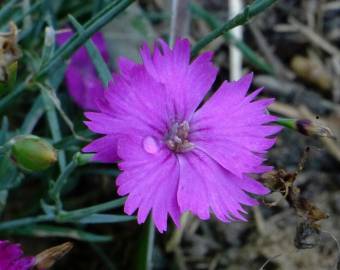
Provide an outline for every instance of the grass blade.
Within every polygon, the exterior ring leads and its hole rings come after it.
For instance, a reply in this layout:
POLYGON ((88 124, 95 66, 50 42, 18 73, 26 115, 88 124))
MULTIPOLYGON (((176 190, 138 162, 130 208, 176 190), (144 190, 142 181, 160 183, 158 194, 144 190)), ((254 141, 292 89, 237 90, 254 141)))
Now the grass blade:
MULTIPOLYGON (((91 39, 89 39, 85 44, 85 46, 90 57, 95 67, 104 86, 107 87, 109 82, 112 78, 111 72, 110 71, 101 55, 99 51, 91 39)), ((84 29, 82 25, 71 15, 68 16, 72 24, 80 35, 84 33, 84 29)))
MULTIPOLYGON (((256 67, 267 73, 271 74, 273 73, 273 69, 269 64, 265 62, 265 60, 254 51, 245 43, 241 40, 237 39, 231 32, 225 32, 223 36, 227 42, 229 42, 238 48, 242 53, 245 59, 247 60, 256 67)), ((192 13, 203 19, 209 26, 213 30, 219 28, 222 23, 220 20, 197 4, 191 3, 190 8, 192 13)))
POLYGON ((67 59, 80 47, 96 32, 105 25, 127 8, 131 4, 135 1, 133 0, 122 0, 117 3, 117 1, 111 3, 94 17, 94 18, 84 25, 84 30, 82 34, 77 34, 73 35, 70 39, 65 45, 58 49, 53 58, 38 72, 37 77, 38 78, 45 76, 48 72, 62 61, 67 59))
POLYGON ((20 94, 25 90, 26 83, 25 82, 21 82, 21 83, 17 85, 14 89, 14 90, 4 97, 1 97, 0 100, 0 112, 1 112, 7 108, 11 103, 15 101, 20 94))
POLYGON ((145 224, 141 239, 140 238, 139 247, 137 261, 136 269, 141 270, 151 270, 152 268, 152 257, 154 244, 155 232, 154 226, 152 221, 150 217, 149 216, 147 223, 145 224))
POLYGON ((66 227, 62 227, 50 225, 33 225, 31 226, 21 227, 20 229, 10 230, 8 231, 12 234, 15 234, 28 236, 41 237, 58 237, 69 238, 82 241, 93 242, 107 242, 112 240, 112 236, 100 235, 88 232, 83 230, 66 227))
POLYGON ((8 22, 7 18, 12 12, 14 6, 18 0, 12 0, 0 8, 0 25, 4 25, 3 24, 8 22))
POLYGON ((202 49, 211 42, 218 37, 222 35, 233 28, 237 26, 245 24, 250 19, 258 14, 262 12, 278 0, 259 0, 254 2, 250 5, 246 6, 243 12, 239 14, 216 29, 212 31, 207 35, 198 41, 193 48, 191 53, 192 57, 196 56, 199 52, 202 49))
POLYGON ((43 101, 41 96, 39 96, 34 102, 32 107, 31 108, 31 109, 27 114, 22 125, 20 129, 22 135, 23 134, 28 134, 32 132, 35 126, 41 117, 43 115, 44 111, 43 101))
MULTIPOLYGON (((53 142, 57 142, 61 140, 62 139, 62 135, 60 129, 59 122, 56 110, 46 91, 50 91, 41 85, 40 84, 42 97, 46 112, 49 126, 52 135, 53 141, 53 142)), ((66 162, 66 156, 64 151, 60 150, 59 152, 58 150, 58 160, 61 171, 65 170, 66 162)))
POLYGON ((76 221, 77 223, 86 224, 91 224, 110 223, 118 223, 131 221, 136 219, 135 218, 134 216, 121 215, 101 214, 93 214, 76 221))
POLYGON ((102 212, 116 208, 120 207, 124 204, 125 200, 125 198, 122 198, 118 199, 107 202, 89 207, 72 211, 60 213, 59 218, 62 221, 69 221, 71 220, 83 218, 96 213, 102 212))

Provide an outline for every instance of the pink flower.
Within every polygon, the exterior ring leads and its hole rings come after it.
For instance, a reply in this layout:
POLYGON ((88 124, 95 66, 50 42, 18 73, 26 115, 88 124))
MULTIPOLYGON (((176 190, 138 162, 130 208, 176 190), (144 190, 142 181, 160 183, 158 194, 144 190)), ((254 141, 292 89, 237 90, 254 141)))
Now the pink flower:
POLYGON ((123 172, 117 177, 118 195, 128 195, 125 205, 125 212, 130 215, 138 209, 137 217, 138 223, 143 223, 150 212, 157 228, 161 233, 167 229, 167 215, 179 226, 180 215, 184 212, 189 211, 204 220, 209 218, 212 211, 222 221, 245 220, 243 205, 254 206, 258 202, 247 193, 262 195, 267 193, 268 189, 254 179, 248 174, 268 171, 272 168, 262 165, 265 154, 275 143, 275 139, 270 137, 279 131, 279 127, 267 125, 276 118, 265 111, 267 107, 274 99, 253 100, 261 92, 261 88, 248 95, 246 95, 252 80, 252 73, 235 82, 224 82, 214 94, 200 107, 203 100, 216 78, 217 69, 211 62, 212 52, 205 52, 190 63, 190 45, 187 39, 177 41, 173 50, 161 39, 156 45, 152 54, 146 44, 141 49, 142 64, 137 64, 125 58, 119 60, 120 73, 115 75, 111 84, 105 94, 105 99, 98 103, 99 112, 88 112, 84 115, 90 120, 85 122, 89 129, 104 136, 87 145, 82 151, 96 153, 93 159, 103 162, 119 162, 119 167, 123 172))
MULTIPOLYGON (((77 105, 86 110, 97 111, 97 106, 93 99, 104 96, 104 87, 99 77, 88 53, 85 47, 82 47, 76 51, 71 58, 66 70, 65 75, 67 87, 70 95, 77 104, 77 105)), ((99 32, 95 34, 91 39, 97 47, 106 63, 109 63, 109 55, 107 51, 104 38, 102 34, 99 32)), ((61 45, 68 41, 73 34, 72 30, 67 32, 63 32, 57 35, 57 43, 61 45)))
POLYGON ((0 240, 0 269, 3 270, 27 270, 31 269, 34 265, 34 257, 25 257, 22 250, 20 245, 18 244, 13 244, 7 241, 0 240))

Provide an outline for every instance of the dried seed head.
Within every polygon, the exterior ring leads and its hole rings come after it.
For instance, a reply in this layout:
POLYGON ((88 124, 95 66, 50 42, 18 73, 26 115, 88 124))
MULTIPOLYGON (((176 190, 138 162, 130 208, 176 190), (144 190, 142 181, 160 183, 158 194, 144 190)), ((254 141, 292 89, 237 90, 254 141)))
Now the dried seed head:
POLYGON ((36 268, 40 270, 43 270, 51 268, 54 264, 68 253, 73 247, 73 243, 69 242, 66 242, 66 243, 50 248, 42 252, 35 256, 36 262, 36 268))
POLYGON ((0 82, 6 82, 8 77, 9 77, 8 71, 8 67, 16 61, 21 57, 21 51, 18 46, 17 44, 17 40, 18 30, 16 25, 12 22, 10 22, 9 25, 9 32, 1 33, 0 34, 0 82))

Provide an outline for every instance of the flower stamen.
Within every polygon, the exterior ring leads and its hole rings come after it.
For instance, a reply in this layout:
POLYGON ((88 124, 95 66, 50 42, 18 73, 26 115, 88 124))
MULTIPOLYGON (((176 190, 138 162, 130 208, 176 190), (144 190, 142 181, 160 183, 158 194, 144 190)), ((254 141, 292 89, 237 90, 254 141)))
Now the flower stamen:
POLYGON ((190 129, 189 124, 187 121, 183 121, 183 122, 179 124, 177 122, 173 124, 168 134, 166 135, 165 140, 166 144, 168 148, 175 152, 185 152, 190 150, 195 146, 188 139, 189 135, 189 131, 190 129))

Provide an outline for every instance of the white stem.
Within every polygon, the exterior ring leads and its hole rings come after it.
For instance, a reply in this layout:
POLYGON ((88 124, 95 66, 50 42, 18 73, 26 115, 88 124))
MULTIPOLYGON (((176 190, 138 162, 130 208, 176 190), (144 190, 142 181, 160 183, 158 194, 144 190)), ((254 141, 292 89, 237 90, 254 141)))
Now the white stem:
MULTIPOLYGON (((230 61, 229 59, 230 71, 230 81, 237 80, 242 76, 242 55, 239 49, 237 49, 232 43, 229 47, 230 61)), ((231 18, 242 11, 243 7, 243 1, 241 0, 228 0, 229 4, 229 18, 231 18)), ((231 30, 231 33, 237 38, 241 40, 243 39, 243 26, 239 26, 231 30)))
POLYGON ((178 11, 178 0, 172 0, 171 13, 170 31, 169 36, 169 43, 170 47, 173 47, 175 41, 176 35, 176 27, 178 11))

